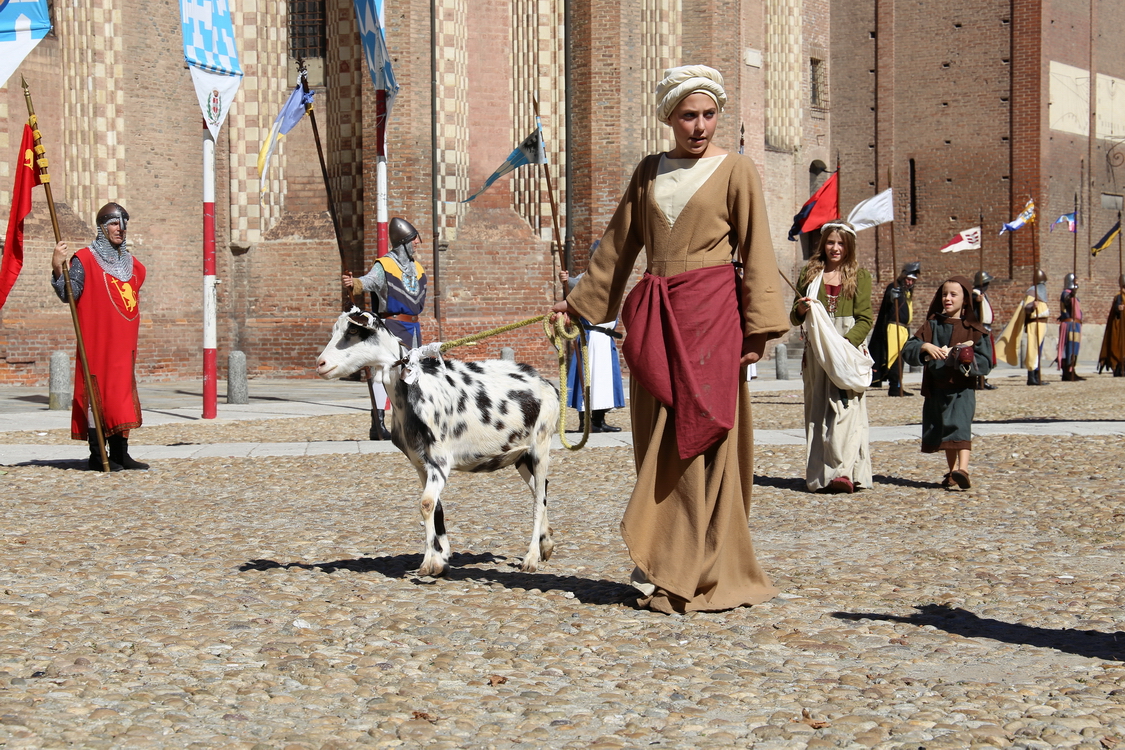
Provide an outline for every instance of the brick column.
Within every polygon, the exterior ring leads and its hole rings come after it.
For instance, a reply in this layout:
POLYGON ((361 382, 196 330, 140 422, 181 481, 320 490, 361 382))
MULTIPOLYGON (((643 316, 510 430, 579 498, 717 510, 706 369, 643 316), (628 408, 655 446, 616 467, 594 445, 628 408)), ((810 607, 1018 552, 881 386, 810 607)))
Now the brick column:
POLYGON ((1034 262, 1033 233, 1040 231, 1046 219, 1039 199, 1045 195, 1041 168, 1042 148, 1042 134, 1045 129, 1044 72, 1042 45, 1043 28, 1042 0, 1012 0, 1011 34, 1012 38, 1011 75, 1011 170, 1010 214, 1013 219, 1032 196, 1036 199, 1040 218, 1034 226, 1022 231, 1006 234, 1010 247, 1009 276, 1017 281, 1027 279, 1030 283, 1034 262))

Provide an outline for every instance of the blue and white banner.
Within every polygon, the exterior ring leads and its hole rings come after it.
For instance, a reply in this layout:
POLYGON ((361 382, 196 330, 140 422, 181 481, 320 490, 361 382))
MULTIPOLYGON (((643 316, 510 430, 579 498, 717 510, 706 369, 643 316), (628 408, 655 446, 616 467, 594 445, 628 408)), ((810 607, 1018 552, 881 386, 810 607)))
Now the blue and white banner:
POLYGON ((303 69, 298 76, 298 82, 278 115, 259 152, 257 163, 260 181, 260 197, 265 193, 267 182, 266 176, 272 155, 281 141, 305 115, 307 108, 313 104, 315 92, 311 89, 306 93, 303 84, 307 74, 303 69))
POLYGON ((383 15, 383 0, 354 0, 357 22, 367 68, 375 88, 386 92, 386 118, 389 119, 395 98, 400 89, 395 78, 386 42, 385 33, 382 21, 383 15))
POLYGON ((461 203, 467 203, 473 200, 481 194, 499 178, 513 171, 519 167, 530 164, 546 164, 545 143, 542 136, 541 126, 537 117, 536 129, 521 142, 506 159, 486 180, 483 186, 476 192, 461 203))
POLYGON ((0 88, 4 87, 10 77, 31 51, 51 30, 47 0, 0 0, 0 88))
POLYGON ((190 70, 204 118, 212 135, 216 139, 241 82, 243 74, 239 61, 228 0, 180 0, 181 17, 185 59, 190 70))

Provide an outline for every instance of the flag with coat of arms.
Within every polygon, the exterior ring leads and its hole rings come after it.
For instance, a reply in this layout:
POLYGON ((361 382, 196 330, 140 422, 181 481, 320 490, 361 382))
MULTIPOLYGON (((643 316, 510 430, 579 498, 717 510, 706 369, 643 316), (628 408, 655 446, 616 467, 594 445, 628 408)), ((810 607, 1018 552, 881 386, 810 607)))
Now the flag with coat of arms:
POLYGON ((976 226, 959 233, 954 237, 939 250, 943 253, 954 252, 959 252, 968 249, 980 249, 981 245, 981 226, 976 226))
POLYGON ((203 114, 205 122, 213 138, 218 139, 218 134, 240 85, 243 75, 238 56, 228 0, 180 0, 181 23, 185 57, 203 114))
POLYGON ((32 206, 32 187, 42 184, 36 162, 34 136, 30 125, 25 123, 17 161, 12 203, 0 264, 0 308, 1 310, 23 267, 24 221, 32 206))

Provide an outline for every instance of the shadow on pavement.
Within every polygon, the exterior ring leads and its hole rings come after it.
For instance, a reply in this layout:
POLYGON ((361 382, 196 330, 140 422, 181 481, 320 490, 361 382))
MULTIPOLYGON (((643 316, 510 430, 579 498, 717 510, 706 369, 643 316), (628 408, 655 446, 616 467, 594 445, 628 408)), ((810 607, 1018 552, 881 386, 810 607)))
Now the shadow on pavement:
POLYGON ((966 610, 937 604, 916 605, 917 613, 909 616, 856 612, 835 612, 832 617, 853 621, 865 619, 899 622, 919 626, 930 625, 938 629, 967 637, 981 637, 1003 642, 1052 649, 1085 657, 1116 661, 1125 660, 1125 632, 1120 631, 1108 633, 1090 630, 1044 628, 1011 623, 980 617, 966 610))
POLYGON ((900 477, 881 475, 873 475, 873 482, 880 484, 884 484, 915 488, 924 489, 942 488, 940 482, 928 482, 908 479, 900 477))
POLYGON ((791 490, 799 492, 808 492, 805 481, 799 477, 773 477, 761 475, 754 475, 754 486, 772 487, 791 490))
MULTIPOLYGON (((589 604, 606 604, 631 603, 639 597, 639 592, 629 585, 611 581, 556 575, 542 572, 526 573, 516 570, 464 567, 470 565, 507 562, 509 558, 499 557, 490 553, 468 554, 455 552, 450 559, 451 568, 445 578, 452 581, 482 581, 496 583, 510 589, 537 589, 544 592, 552 590, 571 592, 578 601, 589 604)), ((247 562, 239 567, 240 572, 268 570, 278 568, 300 568, 331 573, 337 570, 347 570, 358 573, 375 572, 387 577, 409 579, 417 585, 436 585, 441 579, 416 577, 416 572, 423 562, 422 554, 403 554, 342 560, 320 563, 280 563, 272 560, 258 559, 247 562)), ((516 558, 507 563, 517 568, 520 561, 516 558)))

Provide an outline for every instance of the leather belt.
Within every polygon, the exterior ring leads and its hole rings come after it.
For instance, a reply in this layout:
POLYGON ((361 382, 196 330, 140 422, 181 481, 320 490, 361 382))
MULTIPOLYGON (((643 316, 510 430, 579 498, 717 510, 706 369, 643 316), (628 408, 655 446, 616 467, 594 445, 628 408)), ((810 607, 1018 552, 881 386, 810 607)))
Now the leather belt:
POLYGON ((399 315, 390 315, 384 316, 383 320, 393 320, 403 322, 419 322, 419 316, 415 315, 397 314, 399 315))

